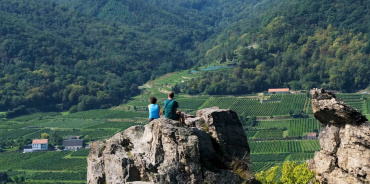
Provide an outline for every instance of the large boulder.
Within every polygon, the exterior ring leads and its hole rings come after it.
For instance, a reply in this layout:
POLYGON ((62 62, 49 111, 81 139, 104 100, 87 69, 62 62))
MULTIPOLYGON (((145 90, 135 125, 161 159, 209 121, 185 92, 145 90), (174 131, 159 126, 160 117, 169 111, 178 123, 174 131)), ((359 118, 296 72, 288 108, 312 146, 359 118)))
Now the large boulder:
POLYGON ((186 125, 180 125, 179 122, 163 118, 157 119, 144 126, 134 126, 122 132, 118 133, 108 140, 95 142, 92 146, 88 159, 87 183, 94 184, 106 183, 110 184, 133 183, 193 183, 197 184, 210 183, 241 183, 249 180, 251 176, 248 168, 249 158, 249 146, 241 124, 235 112, 228 110, 223 110, 216 108, 210 108, 199 111, 197 117, 188 117, 186 120, 186 125))
POLYGON ((361 184, 370 180, 370 123, 358 110, 354 109, 342 101, 336 99, 334 94, 321 89, 311 90, 313 111, 315 118, 321 122, 322 127, 319 134, 319 140, 321 148, 321 151, 315 153, 314 159, 308 161, 310 168, 316 171, 316 179, 323 183, 348 184, 361 184))

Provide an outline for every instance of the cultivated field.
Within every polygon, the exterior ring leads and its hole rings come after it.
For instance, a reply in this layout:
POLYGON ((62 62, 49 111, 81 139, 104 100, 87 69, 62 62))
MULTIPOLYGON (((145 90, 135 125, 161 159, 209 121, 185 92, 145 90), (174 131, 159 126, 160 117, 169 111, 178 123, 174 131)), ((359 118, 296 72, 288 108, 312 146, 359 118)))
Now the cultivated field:
MULTIPOLYGON (((165 91, 170 90, 167 85, 169 79, 164 77, 157 81, 151 81, 141 95, 133 98, 125 104, 109 109, 95 110, 73 113, 66 112, 62 113, 54 112, 40 113, 9 119, 0 119, 0 144, 5 145, 0 153, 0 171, 6 171, 11 178, 24 176, 26 183, 51 183, 55 182, 66 183, 86 183, 86 160, 89 150, 69 151, 58 151, 27 153, 18 152, 19 147, 30 143, 32 139, 39 139, 43 133, 64 138, 69 135, 79 135, 87 142, 107 139, 117 133, 135 125, 146 125, 148 114, 147 110, 148 98, 155 95, 158 99, 158 104, 163 107, 163 102, 166 98, 165 91)), ((320 129, 320 123, 313 116, 310 104, 311 100, 307 93, 285 94, 273 95, 265 94, 241 96, 210 96, 206 95, 192 96, 177 93, 176 99, 180 106, 179 110, 192 114, 196 113, 199 109, 216 106, 236 111, 242 121, 251 149, 251 168, 253 172, 264 171, 275 165, 282 165, 286 160, 301 162, 311 159, 316 151, 321 150, 317 139, 307 141, 307 133, 318 133, 320 129)), ((358 94, 338 94, 337 96, 355 108, 361 111, 369 118, 370 106, 370 95, 358 94)), ((194 75, 188 72, 169 75, 169 77, 185 78, 194 75)))

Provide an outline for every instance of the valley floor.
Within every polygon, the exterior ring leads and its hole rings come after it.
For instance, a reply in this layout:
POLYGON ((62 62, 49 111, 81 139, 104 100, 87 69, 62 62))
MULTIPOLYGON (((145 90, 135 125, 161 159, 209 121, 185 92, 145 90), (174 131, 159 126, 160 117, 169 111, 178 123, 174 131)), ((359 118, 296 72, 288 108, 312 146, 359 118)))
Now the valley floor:
MULTIPOLYGON (((148 98, 155 95, 159 100, 158 104, 162 104, 166 98, 165 94, 158 92, 156 93, 144 93, 126 104, 111 109, 95 110, 73 113, 60 113, 54 112, 40 113, 9 119, 0 119, 0 138, 5 146, 0 153, 0 171, 5 172, 14 180, 24 178, 26 183, 86 183, 86 169, 87 165, 86 158, 90 149, 83 149, 76 151, 57 151, 22 153, 18 151, 19 147, 31 140, 41 138, 42 132, 64 138, 69 135, 79 135, 89 144, 93 141, 106 139, 127 128, 134 125, 143 125, 147 123, 147 113, 148 98)), ((320 129, 320 123, 312 117, 312 111, 310 105, 310 99, 306 93, 295 94, 232 96, 192 96, 179 94, 176 98, 180 105, 180 110, 194 115, 198 109, 216 106, 236 111, 243 124, 251 150, 251 169, 254 173, 267 170, 273 166, 280 165, 289 160, 301 163, 313 158, 314 152, 321 149, 316 138, 317 134, 313 137, 309 137, 307 133, 317 133, 320 129)), ((369 96, 364 94, 338 94, 337 96, 369 117, 370 108, 369 96)))

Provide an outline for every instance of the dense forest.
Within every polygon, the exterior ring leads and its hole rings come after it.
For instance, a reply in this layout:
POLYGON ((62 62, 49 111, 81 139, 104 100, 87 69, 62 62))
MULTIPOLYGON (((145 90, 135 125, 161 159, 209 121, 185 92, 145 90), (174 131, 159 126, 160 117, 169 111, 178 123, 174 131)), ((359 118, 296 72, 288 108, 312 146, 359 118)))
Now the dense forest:
POLYGON ((223 73, 212 72, 204 74, 201 78, 193 80, 185 84, 180 84, 174 87, 174 90, 181 91, 192 94, 202 93, 209 94, 242 94, 265 90, 278 87, 289 87, 295 90, 308 89, 315 87, 320 87, 348 92, 354 92, 368 87, 370 83, 370 39, 369 35, 370 29, 370 11, 368 5, 370 1, 326 1, 322 0, 313 2, 308 0, 300 1, 264 1, 256 5, 259 9, 253 14, 254 20, 247 19, 239 22, 223 32, 215 39, 208 39, 201 48, 205 56, 200 59, 199 66, 207 64, 222 63, 227 61, 238 63, 238 67, 228 73, 223 73))
POLYGON ((234 15, 242 13, 244 8, 250 7, 257 2, 252 0, 247 2, 239 0, 233 2, 225 1, 213 2, 209 0, 198 1, 182 1, 134 0, 123 1, 119 0, 43 0, 37 1, 5 0, 0 2, 0 57, 1 61, 0 86, 0 111, 8 111, 7 116, 10 117, 30 111, 61 110, 80 111, 97 108, 105 108, 125 102, 131 97, 139 93, 138 87, 147 81, 173 71, 190 68, 197 63, 199 54, 193 52, 197 47, 211 36, 216 34, 229 24, 238 20, 234 15))
POLYGON ((80 111, 98 108, 106 108, 119 104, 140 93, 137 87, 168 72, 213 64, 236 62, 238 66, 231 72, 209 72, 200 78, 175 86, 174 90, 194 94, 202 93, 211 94, 242 94, 265 90, 272 87, 289 87, 295 89, 308 89, 314 87, 322 87, 341 90, 350 92, 368 87, 370 74, 369 67, 370 39, 368 35, 370 23, 368 5, 370 1, 297 1, 283 0, 279 1, 265 0, 175 0, 169 1, 155 0, 56 0, 2 0, 0 6, 0 111, 8 111, 8 117, 32 111, 80 111))

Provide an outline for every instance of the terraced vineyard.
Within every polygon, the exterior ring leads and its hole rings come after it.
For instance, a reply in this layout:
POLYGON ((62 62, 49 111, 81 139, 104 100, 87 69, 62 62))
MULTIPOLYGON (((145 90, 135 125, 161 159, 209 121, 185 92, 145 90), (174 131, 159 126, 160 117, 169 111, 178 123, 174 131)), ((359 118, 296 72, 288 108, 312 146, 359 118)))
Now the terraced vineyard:
POLYGON ((206 101, 201 107, 201 108, 205 108, 217 106, 223 109, 230 109, 230 106, 234 103, 237 98, 235 97, 212 97, 206 101))
POLYGON ((252 163, 251 165, 251 169, 254 173, 267 170, 272 167, 277 165, 281 165, 287 160, 300 162, 304 162, 309 159, 313 158, 314 152, 320 150, 320 147, 317 140, 290 140, 288 141, 250 141, 249 144, 251 149, 251 153, 250 158, 252 163))
POLYGON ((293 112, 298 110, 299 111, 303 111, 305 103, 305 102, 307 98, 305 94, 299 94, 293 95, 289 94, 285 94, 283 95, 273 95, 269 98, 272 100, 281 100, 279 101, 275 101, 264 103, 260 103, 256 100, 252 101, 248 100, 242 100, 238 101, 231 106, 230 109, 234 110, 239 113, 248 116, 272 116, 277 115, 275 116, 284 115, 288 115, 293 112))
POLYGON ((251 139, 271 139, 291 137, 295 137, 297 138, 302 137, 306 137, 308 133, 314 132, 318 133, 321 127, 319 122, 315 119, 311 118, 293 118, 289 119, 269 121, 258 121, 256 125, 252 127, 249 127, 247 131, 246 130, 247 136, 251 139))
POLYGON ((276 141, 253 141, 249 142, 251 153, 288 153, 307 152, 311 152, 318 151, 320 150, 320 146, 317 140, 278 140, 276 141))
POLYGON ((286 136, 293 137, 306 136, 306 134, 312 132, 316 132, 318 133, 321 128, 320 122, 315 119, 311 118, 310 119, 306 118, 307 119, 297 119, 289 120, 288 135, 286 136))
MULTIPOLYGON (((76 183, 85 183, 86 175, 88 173, 84 172, 40 172, 32 175, 27 179, 31 181, 31 182, 33 181, 36 183, 40 182, 40 180, 48 180, 56 182, 63 182, 63 183, 67 181, 80 181, 76 183), (83 181, 85 182, 80 182, 83 181)), ((72 182, 75 183, 77 182, 72 182)))
POLYGON ((363 99, 367 97, 367 95, 359 94, 336 94, 336 97, 342 100, 349 105, 354 108, 364 113, 366 113, 367 109, 366 104, 366 100, 363 99))
POLYGON ((65 151, 60 152, 56 151, 27 153, 19 153, 17 148, 12 148, 6 145, 22 145, 31 143, 31 139, 40 139, 42 133, 58 136, 64 138, 69 135, 77 135, 81 136, 87 140, 94 141, 108 138, 121 131, 135 125, 144 125, 136 123, 147 119, 147 112, 112 110, 105 110, 96 110, 74 113, 70 114, 66 113, 39 113, 7 120, 2 118, 0 121, 0 142, 4 152, 0 152, 0 171, 6 171, 10 177, 19 177, 23 176, 26 180, 26 183, 86 183, 86 173, 87 165, 86 158, 89 152, 86 148, 75 152, 65 151))
POLYGON ((70 114, 65 116, 65 118, 71 118, 90 119, 116 119, 114 118, 120 119, 139 118, 145 118, 149 115, 148 114, 147 112, 140 112, 132 110, 132 111, 111 110, 110 110, 89 110, 91 111, 86 111, 74 113, 70 114))
POLYGON ((260 130, 254 135, 254 139, 270 139, 283 138, 283 130, 281 129, 262 129, 264 130, 260 130))
POLYGON ((286 159, 290 154, 291 153, 275 153, 267 154, 263 153, 261 154, 252 154, 250 155, 250 159, 254 162, 284 162, 286 159))
POLYGON ((285 94, 281 95, 270 95, 271 102, 266 102, 262 103, 258 96, 254 97, 212 97, 203 104, 200 108, 205 108, 209 107, 218 106, 221 108, 235 110, 239 115, 248 116, 275 116, 287 115, 298 110, 299 112, 303 111, 305 104, 308 99, 306 94, 285 94))
POLYGON ((370 99, 368 99, 365 103, 365 109, 364 113, 369 114, 370 114, 370 99))
MULTIPOLYGON (((184 96, 180 94, 176 98, 180 105, 180 109, 185 112, 195 113, 198 109, 215 106, 231 109, 237 112, 241 119, 247 119, 244 117, 257 116, 256 122, 247 127, 246 134, 249 140, 251 151, 251 168, 253 172, 257 172, 268 169, 273 166, 279 165, 288 160, 302 162, 312 158, 314 154, 320 147, 317 140, 301 140, 310 132, 319 132, 320 124, 313 118, 309 99, 306 94, 294 94, 237 97, 227 96, 216 96, 212 97, 206 96, 184 96), (302 113, 306 118, 293 118, 296 113, 302 113)), ((69 135, 79 135, 91 141, 106 139, 123 130, 135 125, 145 125, 148 114, 145 110, 148 104, 147 100, 149 95, 141 96, 122 106, 103 110, 95 110, 73 113, 39 113, 7 120, 0 119, 0 142, 1 144, 40 138, 41 133, 55 134, 64 138, 69 135)), ((0 153, 0 171, 6 171, 11 177, 18 176, 24 176, 27 182, 34 183, 46 183, 51 181, 63 183, 86 183, 86 160, 89 150, 81 150, 74 152, 43 152, 27 154, 18 153, 13 149, 0 153)), ((369 95, 345 94, 339 96, 345 101, 361 109, 369 118, 370 104, 369 95)), ((163 103, 165 95, 158 95, 160 99, 159 104, 163 103)))
POLYGON ((246 116, 269 116, 273 115, 276 110, 279 106, 280 104, 279 102, 261 103, 256 99, 238 99, 235 103, 234 102, 230 108, 231 109, 235 111, 239 114, 242 114, 246 116))

